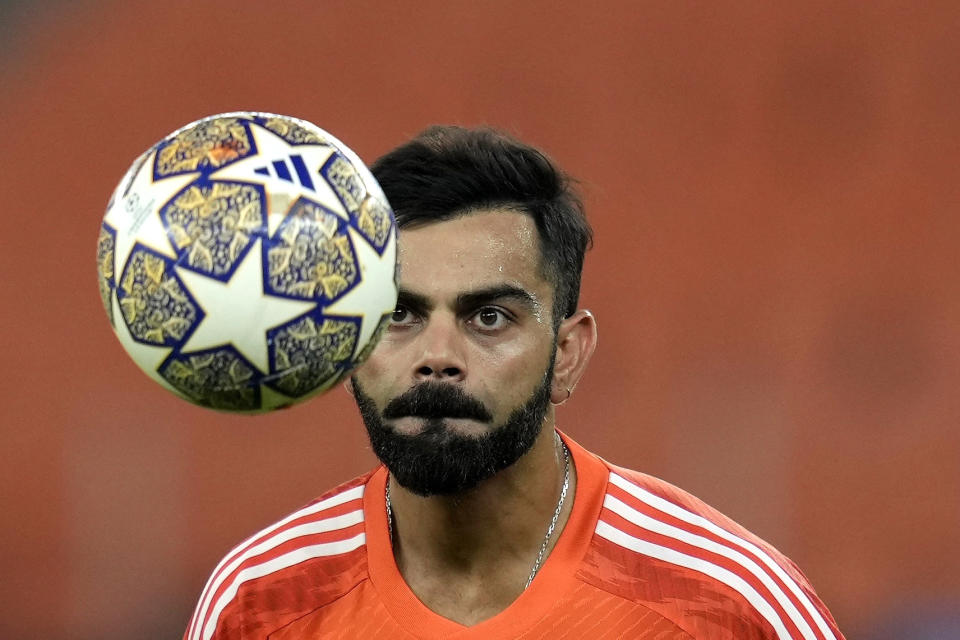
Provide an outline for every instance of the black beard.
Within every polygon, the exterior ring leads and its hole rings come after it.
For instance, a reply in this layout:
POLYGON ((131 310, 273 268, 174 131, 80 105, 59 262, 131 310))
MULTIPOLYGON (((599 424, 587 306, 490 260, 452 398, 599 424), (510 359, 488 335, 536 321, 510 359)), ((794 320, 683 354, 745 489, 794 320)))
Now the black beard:
POLYGON ((489 410, 480 402, 452 384, 433 382, 420 383, 389 402, 381 416, 372 399, 364 393, 356 377, 352 378, 354 394, 374 452, 401 486, 420 496, 449 495, 469 490, 514 463, 530 450, 541 430, 549 404, 553 365, 553 357, 543 378, 526 403, 512 412, 504 423, 479 436, 464 435, 453 431, 445 423, 445 418, 463 417, 485 422, 492 420, 489 410), (418 416, 426 419, 425 429, 414 435, 399 434, 383 420, 404 416, 418 416))

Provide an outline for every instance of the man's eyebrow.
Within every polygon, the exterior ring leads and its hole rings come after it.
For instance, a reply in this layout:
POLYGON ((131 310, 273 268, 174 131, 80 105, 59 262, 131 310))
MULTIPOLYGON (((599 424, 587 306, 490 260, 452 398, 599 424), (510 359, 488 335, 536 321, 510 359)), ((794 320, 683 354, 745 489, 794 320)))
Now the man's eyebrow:
MULTIPOLYGON (((535 311, 541 309, 541 303, 536 296, 521 287, 510 284, 501 284, 459 294, 455 302, 457 310, 472 309, 503 299, 511 299, 535 311)), ((426 295, 406 289, 401 286, 398 290, 397 305, 408 309, 416 313, 426 313, 433 310, 435 303, 426 295)))
POLYGON ((533 310, 539 309, 541 304, 535 295, 520 287, 510 284, 502 284, 460 294, 457 298, 457 307, 463 309, 475 308, 501 299, 511 299, 533 310))
POLYGON ((414 312, 425 312, 432 309, 433 305, 429 300, 427 296, 400 287, 398 290, 397 305, 402 306, 414 312))

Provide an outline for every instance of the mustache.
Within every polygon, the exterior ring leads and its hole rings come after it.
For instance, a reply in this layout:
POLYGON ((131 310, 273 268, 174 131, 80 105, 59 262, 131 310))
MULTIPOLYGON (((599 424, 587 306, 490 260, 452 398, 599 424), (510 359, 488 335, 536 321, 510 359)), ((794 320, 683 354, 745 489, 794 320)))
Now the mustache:
POLYGON ((456 418, 472 419, 482 422, 491 422, 494 418, 483 403, 469 395, 458 386, 445 383, 428 382, 416 385, 390 401, 383 411, 383 418, 394 419, 408 416, 429 419, 456 418))

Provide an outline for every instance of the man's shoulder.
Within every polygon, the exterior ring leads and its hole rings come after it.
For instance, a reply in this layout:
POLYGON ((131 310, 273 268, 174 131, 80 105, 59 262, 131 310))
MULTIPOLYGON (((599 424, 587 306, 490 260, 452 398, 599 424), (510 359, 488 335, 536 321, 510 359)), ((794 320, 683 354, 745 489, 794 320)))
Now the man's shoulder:
POLYGON ((228 552, 213 571, 201 595, 183 640, 203 640, 214 638, 260 637, 314 609, 339 598, 367 576, 366 565, 363 497, 371 472, 337 486, 287 516, 252 535, 228 552))
POLYGON ((622 504, 675 524, 683 523, 706 530, 714 531, 720 529, 734 536, 761 546, 786 560, 774 547, 725 514, 691 493, 667 481, 645 473, 618 466, 604 461, 610 472, 605 507, 617 509, 622 504))
POLYGON ((588 561, 580 573, 581 579, 601 589, 660 612, 694 637, 767 638, 842 638, 832 618, 800 569, 777 549, 713 507, 688 492, 658 478, 605 462, 609 475, 588 561))

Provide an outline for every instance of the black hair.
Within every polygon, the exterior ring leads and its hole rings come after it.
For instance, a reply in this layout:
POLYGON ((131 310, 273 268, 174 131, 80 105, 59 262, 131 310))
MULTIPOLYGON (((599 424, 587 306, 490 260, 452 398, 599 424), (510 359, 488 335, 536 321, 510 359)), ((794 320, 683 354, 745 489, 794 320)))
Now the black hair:
POLYGON ((535 222, 540 242, 542 275, 554 286, 553 325, 576 312, 585 251, 592 242, 592 232, 581 201, 573 186, 573 181, 542 152, 503 133, 489 128, 469 129, 456 126, 433 126, 378 159, 371 168, 394 211, 400 229, 451 219, 480 209, 505 208, 529 214, 535 222))

